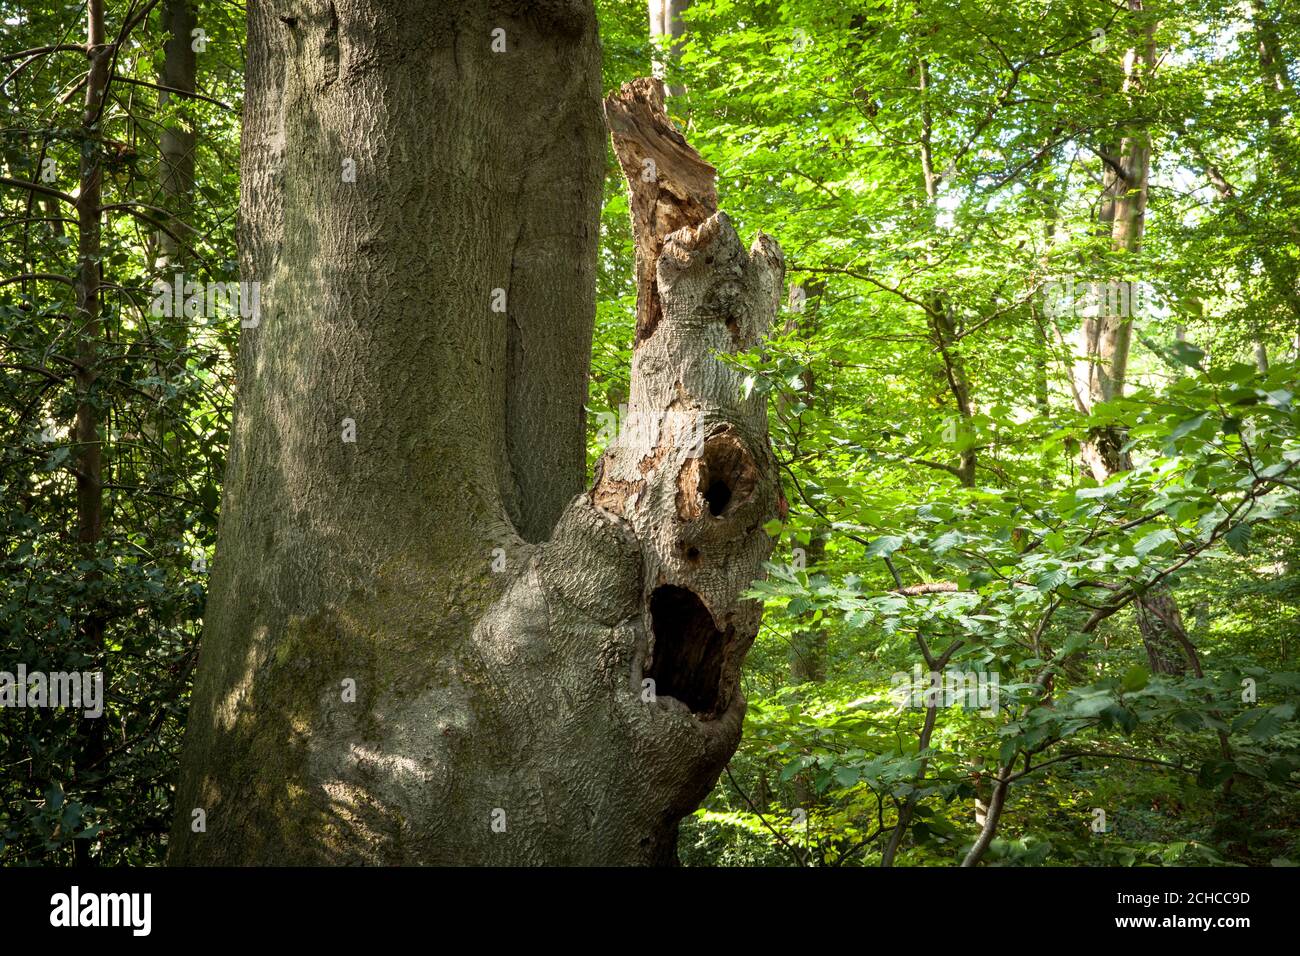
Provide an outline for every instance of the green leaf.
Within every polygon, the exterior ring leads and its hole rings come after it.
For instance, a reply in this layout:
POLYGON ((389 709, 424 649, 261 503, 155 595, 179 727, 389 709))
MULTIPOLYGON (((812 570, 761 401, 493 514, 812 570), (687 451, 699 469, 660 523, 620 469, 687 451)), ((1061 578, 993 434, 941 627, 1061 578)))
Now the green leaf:
POLYGON ((887 557, 892 554, 904 543, 904 539, 898 536, 888 535, 882 535, 871 542, 866 549, 866 557, 887 557))
POLYGON ((814 762, 814 758, 806 755, 801 755, 788 763, 781 771, 779 778, 782 782, 787 782, 814 762))
POLYGON ((1203 350, 1188 342, 1179 340, 1172 343, 1169 349, 1171 355, 1178 363, 1188 367, 1200 367, 1207 354, 1203 350))
POLYGON ((1217 759, 1208 761, 1202 766, 1199 772, 1197 781, 1198 785, 1205 789, 1212 789, 1220 785, 1233 775, 1237 767, 1232 761, 1217 759))
POLYGON ((1170 441, 1175 441, 1195 431, 1205 423, 1210 416, 1208 412, 1193 418, 1185 420, 1180 423, 1170 432, 1169 437, 1170 441))
POLYGON ((1264 741, 1277 734, 1282 728, 1282 720, 1276 715, 1270 712, 1265 712, 1254 722, 1249 731, 1249 735, 1253 740, 1264 741))
POLYGON ((1233 526, 1224 536, 1224 539, 1233 551, 1243 556, 1247 555, 1249 551, 1249 543, 1252 533, 1252 526, 1244 521, 1233 526))
POLYGON ((1125 672, 1120 685, 1124 691, 1130 693, 1142 690, 1148 685, 1150 676, 1148 669, 1141 665, 1134 665, 1125 672))
POLYGON ((1270 391, 1266 393, 1266 398, 1270 404, 1285 411, 1290 409, 1291 403, 1293 399, 1293 394, 1290 390, 1280 389, 1278 390, 1270 391))
POLYGON ((1104 723, 1118 725, 1125 735, 1131 735, 1138 725, 1138 719, 1136 714, 1128 708, 1118 704, 1113 704, 1102 711, 1100 715, 1104 723))
POLYGON ((1153 551, 1166 543, 1177 540, 1177 536, 1169 529, 1159 529, 1144 536, 1134 546, 1134 553, 1140 557, 1145 557, 1153 551))

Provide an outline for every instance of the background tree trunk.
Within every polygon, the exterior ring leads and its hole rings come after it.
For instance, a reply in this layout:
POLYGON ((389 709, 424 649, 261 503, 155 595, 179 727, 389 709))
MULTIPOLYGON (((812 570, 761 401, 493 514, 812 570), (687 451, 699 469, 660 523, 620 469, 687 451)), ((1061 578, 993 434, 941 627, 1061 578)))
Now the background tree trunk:
MULTIPOLYGON (((816 613, 809 611, 802 614, 799 628, 792 632, 788 656, 789 680, 792 685, 826 681, 828 636, 825 628, 812 620, 816 613)), ((822 296, 825 291, 825 282, 815 281, 797 285, 792 283, 788 302, 789 312, 784 331, 788 334, 797 330, 803 338, 812 338, 816 333, 822 296)), ((808 544, 803 554, 805 570, 811 575, 824 558, 827 541, 832 530, 821 521, 813 523, 808 544)), ((807 404, 814 407, 818 404, 813 367, 809 365, 803 372, 801 391, 807 404)), ((792 442, 785 450, 787 457, 793 461, 799 454, 797 443, 792 442)), ((778 408, 784 405, 783 399, 778 397, 778 408)), ((806 782, 799 776, 797 786, 806 782)))
POLYGON ((159 178, 164 207, 170 214, 164 222, 169 230, 159 230, 157 237, 158 251, 156 267, 165 274, 171 267, 184 265, 183 248, 175 238, 189 221, 194 189, 196 133, 192 118, 185 109, 186 99, 169 91, 176 90, 194 93, 196 78, 196 55, 191 34, 197 23, 193 0, 164 0, 161 11, 162 23, 167 35, 159 84, 169 89, 159 92, 159 108, 164 111, 172 108, 174 96, 181 113, 175 120, 165 121, 160 136, 159 178))
MULTIPOLYGON (((973 445, 961 440, 963 432, 970 428, 975 407, 964 361, 957 347, 959 332, 948 298, 942 291, 932 290, 923 295, 927 321, 932 340, 941 357, 943 379, 954 400, 959 428, 955 429, 954 440, 960 444, 956 465, 950 470, 964 487, 974 487, 977 467, 977 450, 973 445)), ((944 175, 935 168, 933 119, 929 99, 932 87, 929 62, 923 58, 918 63, 917 74, 921 100, 921 129, 918 143, 922 180, 931 233, 938 237, 939 209, 938 187, 944 175)), ((932 248, 927 254, 928 261, 934 262, 934 253, 932 248)))
MULTIPOLYGON (((159 140, 158 178, 161 197, 160 227, 154 237, 153 265, 161 281, 172 285, 180 273, 182 284, 191 279, 185 245, 179 238, 192 230, 197 135, 186 97, 171 90, 193 93, 196 87, 196 58, 192 34, 197 22, 193 0, 165 0, 160 9, 161 24, 166 33, 163 65, 158 77, 159 86, 158 107, 163 120, 159 140)), ((155 323, 155 334, 163 340, 161 354, 153 361, 156 378, 166 381, 183 362, 182 356, 190 335, 184 310, 155 323)), ((177 441, 168 442, 165 423, 168 414, 162 403, 167 388, 160 384, 147 390, 158 399, 157 413, 143 426, 150 438, 171 453, 180 454, 177 441)))
MULTIPOLYGON (((661 38, 667 46, 668 61, 675 60, 677 53, 676 44, 686 33, 686 27, 682 15, 691 5, 694 0, 649 0, 650 37, 661 38)), ((663 78, 667 75, 668 62, 657 60, 654 65, 655 75, 663 78)), ((666 87, 668 95, 679 96, 685 94, 685 87, 679 84, 670 84, 666 87)))
MULTIPOLYGON (((75 282, 76 311, 74 316, 77 363, 76 373, 77 405, 73 429, 76 456, 77 540, 86 561, 95 561, 104 526, 104 428, 102 403, 96 394, 104 329, 101 298, 102 165, 101 119, 109 72, 110 48, 106 45, 103 0, 88 0, 86 53, 89 62, 81 130, 81 155, 76 206, 78 226, 78 264, 75 282)), ((105 777, 105 720, 84 721, 85 730, 81 732, 82 756, 78 774, 83 780, 96 781, 105 777)), ((98 597, 89 597, 79 625, 94 668, 106 671, 104 639, 106 618, 98 597)), ((89 864, 89 840, 74 845, 78 865, 89 864)), ((88 583, 98 581, 99 571, 87 572, 88 583)), ((106 672, 103 686, 109 686, 106 672)))
POLYGON ((184 754, 170 858, 175 863, 662 863, 674 860, 677 823, 708 791, 738 742, 744 707, 737 675, 762 607, 740 597, 771 547, 761 526, 776 513, 777 485, 760 401, 739 399, 739 378, 712 355, 754 345, 775 313, 782 272, 779 251, 765 239, 748 255, 712 201, 712 172, 666 123, 660 87, 644 83, 609 104, 611 128, 631 186, 638 250, 659 247, 643 298, 656 304, 655 328, 637 338, 628 425, 602 461, 594 489, 582 495, 585 381, 594 311, 594 271, 603 141, 595 18, 589 2, 428 4, 367 1, 250 7, 241 204, 243 274, 262 283, 259 323, 242 334, 238 399, 204 641, 184 754), (646 220, 638 191, 700 184, 676 171, 710 174, 692 214, 657 200, 646 220), (638 154, 657 158, 658 180, 643 184, 638 154))
MULTIPOLYGON (((1075 367, 1075 397, 1085 415, 1097 404, 1123 396, 1133 327, 1132 306, 1137 299, 1129 279, 1105 281, 1100 315, 1082 320, 1080 358, 1075 367)), ((1141 250, 1148 199, 1151 146, 1146 122, 1133 121, 1113 154, 1107 145, 1100 150, 1104 165, 1103 189, 1098 228, 1109 234, 1112 251, 1122 254, 1125 271, 1131 270, 1131 258, 1141 250)), ((1162 583, 1134 601, 1138 625, 1152 673, 1183 674, 1188 670, 1190 645, 1174 597, 1162 583)), ((1130 22, 1131 45, 1124 56, 1123 94, 1136 105, 1156 68, 1155 21, 1149 18, 1130 22)), ((1132 467, 1128 454, 1122 450, 1127 436, 1119 429, 1108 427, 1095 430, 1081 450, 1083 462, 1099 482, 1132 467)), ((1144 0, 1127 0, 1131 17, 1144 14, 1144 0)))

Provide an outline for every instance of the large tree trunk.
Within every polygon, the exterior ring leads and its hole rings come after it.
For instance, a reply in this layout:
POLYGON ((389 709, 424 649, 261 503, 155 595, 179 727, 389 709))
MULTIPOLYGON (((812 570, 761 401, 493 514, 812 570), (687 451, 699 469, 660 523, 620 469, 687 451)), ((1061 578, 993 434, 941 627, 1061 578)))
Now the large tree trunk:
POLYGON ((643 84, 609 108, 621 159, 636 151, 657 159, 657 182, 631 178, 637 233, 657 265, 641 295, 658 306, 653 327, 637 337, 628 420, 590 492, 582 494, 585 380, 594 312, 594 276, 603 140, 595 17, 589 2, 443 4, 365 1, 251 7, 241 198, 243 271, 262 283, 260 322, 242 333, 238 401, 204 641, 183 761, 170 857, 173 863, 660 863, 674 860, 677 823, 708 791, 738 742, 744 707, 737 675, 761 608, 740 598, 770 547, 761 525, 775 514, 778 491, 760 401, 740 399, 738 377, 713 355, 755 345, 774 313, 781 280, 779 252, 765 241, 747 255, 708 191, 694 211, 672 203, 691 179, 675 172, 695 156, 662 116, 662 92, 643 84), (660 186, 647 221, 639 197, 660 186), (353 159, 355 183, 339 174, 353 159))

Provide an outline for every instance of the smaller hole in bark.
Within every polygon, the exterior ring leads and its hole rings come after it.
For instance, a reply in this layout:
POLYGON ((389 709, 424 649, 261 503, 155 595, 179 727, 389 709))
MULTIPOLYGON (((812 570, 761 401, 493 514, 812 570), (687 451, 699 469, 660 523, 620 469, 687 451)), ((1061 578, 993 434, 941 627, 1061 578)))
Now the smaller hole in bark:
POLYGON ((703 449, 703 460, 699 475, 698 491, 704 501, 710 515, 717 517, 724 516, 752 495, 757 478, 752 460, 740 441, 732 433, 722 433, 708 440, 703 449))
POLYGON ((678 516, 684 521, 695 521, 708 513, 711 517, 722 518, 731 515, 753 498, 759 475, 754 462, 738 435, 728 427, 706 440, 699 458, 688 458, 678 473, 676 503, 678 516))
POLYGON ((732 493, 730 488, 725 481, 718 479, 712 479, 704 493, 704 497, 708 505, 710 513, 714 516, 719 516, 723 513, 731 499, 732 493))
POLYGON ((692 547, 687 550, 686 554, 687 560, 696 561, 700 559, 700 553, 698 548, 692 547))

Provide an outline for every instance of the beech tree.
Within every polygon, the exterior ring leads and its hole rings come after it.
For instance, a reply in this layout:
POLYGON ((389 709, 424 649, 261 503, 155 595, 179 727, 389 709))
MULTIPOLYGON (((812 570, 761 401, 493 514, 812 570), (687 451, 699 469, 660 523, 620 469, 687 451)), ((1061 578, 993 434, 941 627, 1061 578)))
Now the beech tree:
MULTIPOLYGON (((1079 358, 1074 367, 1073 394, 1078 410, 1085 415, 1102 402, 1111 401, 1123 395, 1133 330, 1132 303, 1135 299, 1128 281, 1117 287, 1113 281, 1105 312, 1095 318, 1084 318, 1079 329, 1079 358)), ((1151 158, 1150 134, 1140 120, 1133 122, 1113 154, 1109 146, 1099 151, 1105 164, 1103 176, 1104 187, 1098 213, 1099 229, 1119 256, 1136 256, 1141 248, 1147 212, 1151 158)), ((1195 649, 1188 639, 1178 605, 1166 586, 1157 585, 1135 599, 1136 617, 1152 673, 1185 673, 1189 667, 1200 670, 1195 649)), ((1126 25, 1131 42, 1123 58, 1122 93, 1127 103, 1138 104, 1157 67, 1154 20, 1148 17, 1126 25)), ((1094 430, 1081 452, 1082 463, 1100 482, 1131 468, 1131 458, 1123 448, 1126 436, 1118 429, 1107 427, 1094 430)), ((1128 15, 1137 18, 1146 14, 1142 0, 1127 0, 1128 15)))
POLYGON ((1298 858, 1300 566, 1299 139, 1293 109, 1300 27, 1289 1, 1049 0, 741 4, 715 0, 596 0, 583 4, 280 5, 247 7, 176 0, 78 5, 0 0, 0 767, 0 865, 149 865, 161 862, 664 862, 678 855, 683 866, 1284 865, 1298 858), (778 233, 788 269, 786 310, 761 337, 779 294, 776 246, 740 247, 762 228, 778 233), (77 678, 105 690, 97 718, 44 692, 77 678))
POLYGON ((593 279, 604 140, 595 18, 588 2, 430 4, 360 2, 251 7, 242 160, 242 272, 261 284, 260 315, 241 337, 238 397, 217 551, 169 851, 171 863, 672 863, 679 820, 705 796, 738 743, 745 704, 738 685, 740 663, 757 630, 761 604, 743 597, 771 546, 762 526, 777 515, 780 495, 761 396, 742 394, 742 376, 718 357, 758 345, 779 306, 784 266, 776 244, 761 235, 747 252, 715 200, 714 173, 666 119, 659 80, 631 83, 605 104, 617 156, 627 176, 637 245, 638 318, 629 412, 584 493, 584 395, 594 309, 593 279))

